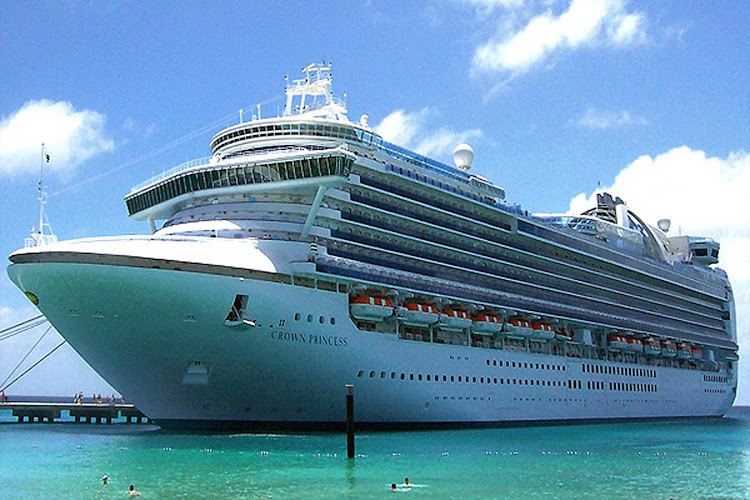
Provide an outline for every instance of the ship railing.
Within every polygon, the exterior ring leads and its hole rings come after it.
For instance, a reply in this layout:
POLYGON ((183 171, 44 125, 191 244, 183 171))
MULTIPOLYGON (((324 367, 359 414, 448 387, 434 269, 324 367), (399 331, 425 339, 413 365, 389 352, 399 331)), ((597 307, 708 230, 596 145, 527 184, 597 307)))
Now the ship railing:
POLYGON ((635 244, 642 244, 642 236, 640 232, 636 231, 589 216, 564 214, 560 215, 556 214, 534 214, 534 219, 559 227, 594 236, 616 236, 635 244))
POLYGON ((201 166, 209 164, 212 158, 209 156, 195 159, 182 163, 172 168, 154 176, 147 180, 131 188, 131 192, 139 190, 149 185, 157 182, 183 171, 197 166, 201 166))
POLYGON ((378 137, 380 140, 375 141, 374 144, 383 151, 408 163, 418 166, 427 170, 451 177, 465 184, 469 184, 469 174, 468 174, 450 166, 396 145, 383 140, 378 137))
POLYGON ((37 246, 42 246, 55 243, 59 240, 55 234, 44 234, 42 235, 35 235, 34 237, 24 238, 24 247, 29 248, 37 246))
MULTIPOLYGON (((130 192, 132 193, 139 190, 175 175, 197 167, 203 167, 215 163, 218 165, 221 160, 216 159, 212 156, 195 159, 182 163, 172 168, 154 176, 143 182, 131 188, 130 192)), ((308 148, 297 146, 283 146, 285 147, 269 148, 260 151, 233 156, 225 158, 223 162, 235 161, 240 159, 245 160, 255 157, 268 155, 270 153, 304 151, 308 151, 308 148)))

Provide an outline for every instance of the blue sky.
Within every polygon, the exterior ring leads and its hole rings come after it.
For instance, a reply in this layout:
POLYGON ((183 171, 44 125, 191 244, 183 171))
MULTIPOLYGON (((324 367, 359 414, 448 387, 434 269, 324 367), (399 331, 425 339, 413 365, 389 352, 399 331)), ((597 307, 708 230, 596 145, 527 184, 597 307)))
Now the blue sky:
MULTIPOLYGON (((750 358, 750 200, 750 4, 743 2, 564 0, 430 0, 414 2, 150 2, 4 2, 0 7, 0 254, 7 255, 20 246, 35 221, 40 142, 46 142, 52 160, 46 177, 50 198, 46 211, 60 239, 149 231, 145 224, 128 220, 122 198, 134 184, 184 161, 208 155, 208 140, 221 127, 238 121, 240 108, 252 115, 255 103, 276 99, 263 109, 273 115, 282 104, 284 76, 299 77, 299 69, 313 61, 332 61, 336 95, 347 94, 349 117, 356 121, 363 112, 386 138, 447 162, 457 141, 468 141, 475 149, 474 170, 507 189, 509 200, 537 213, 585 208, 597 186, 614 191, 650 222, 669 216, 676 230, 713 236, 722 242, 722 266, 728 270, 737 292, 744 360, 750 358)), ((84 370, 71 352, 60 350, 58 362, 42 366, 33 380, 19 382, 14 391, 52 390, 62 393, 108 389, 84 370)), ((31 317, 34 311, 2 272, 0 279, 0 327, 31 317)), ((0 348, 0 381, 12 369, 40 332, 0 348)), ((750 381, 744 379, 739 401, 750 405, 750 381)), ((39 346, 39 357, 58 340, 51 335, 39 346)))

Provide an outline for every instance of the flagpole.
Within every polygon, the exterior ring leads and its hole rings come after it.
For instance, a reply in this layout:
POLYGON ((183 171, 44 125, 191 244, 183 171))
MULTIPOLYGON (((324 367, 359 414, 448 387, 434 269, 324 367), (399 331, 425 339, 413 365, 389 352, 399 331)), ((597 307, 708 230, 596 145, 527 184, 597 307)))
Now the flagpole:
POLYGON ((43 207, 44 203, 43 182, 43 170, 45 154, 44 142, 41 146, 40 169, 39 194, 39 219, 38 234, 37 245, 40 246, 43 244, 43 207))

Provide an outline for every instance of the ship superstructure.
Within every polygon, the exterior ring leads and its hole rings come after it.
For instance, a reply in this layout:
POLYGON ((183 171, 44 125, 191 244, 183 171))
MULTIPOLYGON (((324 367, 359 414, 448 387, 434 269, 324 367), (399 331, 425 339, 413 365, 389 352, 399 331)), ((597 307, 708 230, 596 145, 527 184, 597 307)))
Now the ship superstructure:
POLYGON ((92 366, 144 412, 164 425, 318 428, 343 422, 343 385, 356 385, 359 421, 366 426, 478 425, 517 421, 542 421, 723 415, 735 398, 738 360, 733 294, 725 272, 712 266, 718 262, 719 244, 707 238, 668 235, 668 220, 650 227, 620 199, 601 192, 596 207, 580 215, 535 215, 505 203, 505 190, 471 171, 473 152, 466 144, 455 148, 455 168, 384 141, 369 125, 366 114, 356 124, 347 118, 345 104, 332 96, 330 66, 311 65, 303 69, 305 77, 286 86, 287 102, 282 116, 244 121, 220 131, 210 142, 211 157, 181 165, 132 189, 125 200, 131 218, 150 222, 151 236, 70 241, 14 252, 8 273, 17 285, 37 300, 39 308, 92 366))

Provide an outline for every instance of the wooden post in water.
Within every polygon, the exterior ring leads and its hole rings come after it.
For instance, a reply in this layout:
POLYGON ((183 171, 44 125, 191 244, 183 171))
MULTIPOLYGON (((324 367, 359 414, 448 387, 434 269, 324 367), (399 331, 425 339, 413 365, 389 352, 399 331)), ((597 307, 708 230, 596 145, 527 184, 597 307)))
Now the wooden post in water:
POLYGON ((346 405, 347 421, 346 425, 347 439, 347 454, 348 458, 355 458, 354 431, 354 406, 353 385, 346 384, 346 405))

